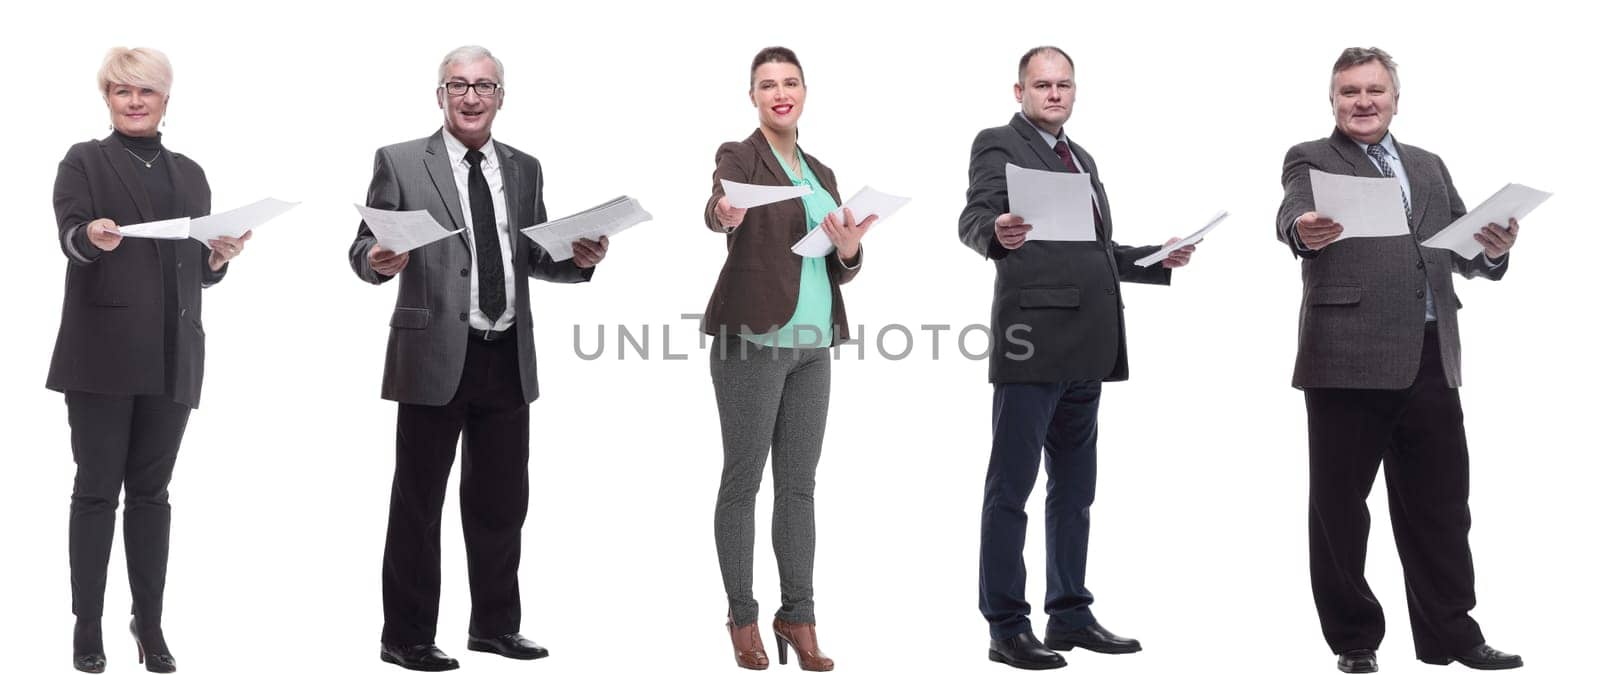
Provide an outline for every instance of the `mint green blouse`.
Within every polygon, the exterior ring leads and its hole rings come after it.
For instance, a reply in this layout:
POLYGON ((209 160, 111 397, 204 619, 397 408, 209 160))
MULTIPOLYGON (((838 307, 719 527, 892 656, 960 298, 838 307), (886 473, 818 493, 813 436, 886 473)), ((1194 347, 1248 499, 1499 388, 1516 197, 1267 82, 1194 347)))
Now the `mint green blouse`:
MULTIPOLYGON (((793 316, 778 331, 762 334, 743 334, 744 339, 763 346, 793 348, 821 348, 830 346, 833 341, 832 318, 832 289, 827 273, 827 257, 802 258, 798 298, 793 316)), ((809 185, 812 189, 811 195, 801 197, 806 215, 808 232, 817 227, 830 212, 838 208, 837 202, 821 185, 803 155, 797 148, 802 170, 798 178, 782 157, 778 157, 778 162, 793 185, 809 185)))

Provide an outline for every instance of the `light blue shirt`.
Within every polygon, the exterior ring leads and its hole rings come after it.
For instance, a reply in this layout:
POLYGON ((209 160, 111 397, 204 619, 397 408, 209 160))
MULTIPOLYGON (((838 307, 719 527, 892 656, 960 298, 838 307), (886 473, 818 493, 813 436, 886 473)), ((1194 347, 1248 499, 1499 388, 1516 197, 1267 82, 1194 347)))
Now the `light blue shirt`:
MULTIPOLYGON (((1412 200, 1411 187, 1403 164, 1398 154, 1392 135, 1388 134, 1377 145, 1383 149, 1385 155, 1385 159, 1399 182, 1404 196, 1405 202, 1411 210, 1415 210, 1415 204, 1412 200)), ((1425 321, 1432 322, 1437 320, 1434 302, 1434 294, 1429 283, 1425 282, 1425 321)), ((1382 168, 1377 158, 1373 157, 1370 151, 1371 145, 1356 141, 1375 168, 1382 172, 1382 168)), ((1408 221, 1410 216, 1408 212, 1408 221)))

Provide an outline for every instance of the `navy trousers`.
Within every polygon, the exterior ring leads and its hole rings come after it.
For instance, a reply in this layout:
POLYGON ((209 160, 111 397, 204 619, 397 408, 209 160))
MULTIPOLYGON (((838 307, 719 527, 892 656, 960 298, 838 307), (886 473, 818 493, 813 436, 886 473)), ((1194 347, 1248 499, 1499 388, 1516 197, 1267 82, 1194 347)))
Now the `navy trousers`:
POLYGON ((1036 482, 1042 455, 1048 480, 1045 506, 1047 579, 1045 609, 1049 616, 1048 633, 1071 631, 1095 622, 1089 606, 1094 598, 1084 585, 1089 526, 1089 510, 1095 496, 1097 417, 1101 386, 1100 381, 1041 384, 995 384, 993 399, 993 441, 985 486, 981 525, 979 602, 993 639, 1004 639, 1031 630, 1023 553, 1027 524, 1025 505, 1036 482))

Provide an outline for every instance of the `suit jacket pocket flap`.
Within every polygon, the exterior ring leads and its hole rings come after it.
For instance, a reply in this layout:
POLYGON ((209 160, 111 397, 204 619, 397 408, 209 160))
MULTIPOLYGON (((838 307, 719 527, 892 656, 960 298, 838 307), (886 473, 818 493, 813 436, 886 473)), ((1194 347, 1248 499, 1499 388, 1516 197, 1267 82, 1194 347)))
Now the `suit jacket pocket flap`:
POLYGON ((1080 306, 1080 289, 1076 287, 1067 287, 1043 288, 1025 288, 1020 291, 1020 307, 1025 308, 1076 308, 1080 306))
POLYGON ((394 310, 391 320, 390 326, 395 328, 422 329, 428 326, 430 319, 430 311, 426 308, 418 308, 398 307, 394 310))
POLYGON ((1352 305, 1359 304, 1361 293, 1361 286, 1319 286, 1311 289, 1307 299, 1309 305, 1352 305))

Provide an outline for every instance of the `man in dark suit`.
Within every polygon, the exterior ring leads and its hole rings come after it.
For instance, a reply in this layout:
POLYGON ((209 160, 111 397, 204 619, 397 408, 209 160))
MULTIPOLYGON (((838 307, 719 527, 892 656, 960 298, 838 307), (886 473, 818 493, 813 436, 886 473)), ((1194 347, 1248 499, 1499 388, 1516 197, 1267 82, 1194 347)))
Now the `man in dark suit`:
POLYGON ((1435 154, 1395 141, 1388 128, 1398 106, 1398 78, 1394 61, 1380 49, 1346 49, 1334 65, 1329 97, 1338 126, 1330 137, 1299 144, 1287 152, 1282 179, 1285 193, 1277 221, 1277 235, 1301 261, 1304 291, 1293 385, 1305 391, 1310 451, 1310 556, 1312 588, 1325 637, 1344 672, 1377 672, 1375 652, 1385 632, 1383 613, 1363 575, 1370 517, 1365 502, 1380 464, 1384 465, 1392 525, 1403 568, 1416 655, 1425 663, 1446 664, 1453 660, 1476 669, 1519 668, 1522 659, 1490 648, 1469 612, 1475 604, 1473 572, 1468 542, 1468 455, 1459 396, 1461 358, 1457 314, 1461 306, 1450 273, 1498 280, 1505 274, 1519 226, 1491 224, 1475 236, 1485 252, 1468 260, 1450 251, 1418 245, 1467 212, 1446 168, 1435 154), (1341 239, 1342 225, 1316 212, 1309 175, 1312 168, 1333 174, 1398 178, 1411 235, 1341 239))
POLYGON ((468 648, 525 660, 543 657, 549 652, 519 634, 520 602, 517 575, 528 492, 529 404, 539 396, 527 277, 567 283, 587 281, 606 252, 607 240, 575 242, 573 260, 557 262, 518 230, 546 221, 539 161, 489 137, 492 121, 505 99, 503 66, 482 47, 462 47, 448 54, 440 66, 437 99, 444 114, 444 128, 432 136, 379 149, 366 204, 384 210, 425 210, 448 229, 464 228, 463 234, 399 255, 380 246, 364 222, 350 249, 350 264, 360 278, 377 285, 398 275, 401 283, 392 319, 382 395, 398 402, 395 470, 384 559, 382 660, 415 670, 450 670, 458 665, 434 645, 439 598, 440 516, 456 444, 462 438, 461 507, 472 600, 468 648))
POLYGON ((1116 636, 1099 625, 1089 608, 1093 598, 1084 585, 1090 508, 1095 488, 1097 413, 1101 382, 1128 378, 1119 281, 1168 284, 1172 269, 1186 264, 1194 247, 1175 250, 1160 266, 1138 267, 1134 261, 1160 248, 1119 246, 1113 240, 1109 204, 1092 156, 1062 132, 1075 100, 1075 68, 1069 56, 1057 47, 1038 47, 1022 56, 1014 93, 1023 110, 1007 125, 980 131, 971 150, 968 203, 958 222, 962 241, 995 263, 996 277, 991 323, 990 380, 993 384, 993 438, 981 520, 980 608, 991 629, 990 659, 1028 670, 1066 666, 1055 651, 1081 647, 1106 654, 1140 651, 1139 641, 1116 636), (1005 172, 1008 163, 1031 169, 1090 174, 1097 239, 1091 242, 1026 241, 1031 226, 1009 210, 1005 172), (1046 509, 1047 593, 1045 608, 1050 618, 1043 646, 1031 632, 1022 555, 1026 525, 1025 503, 1037 479, 1042 447, 1048 477, 1046 509))

